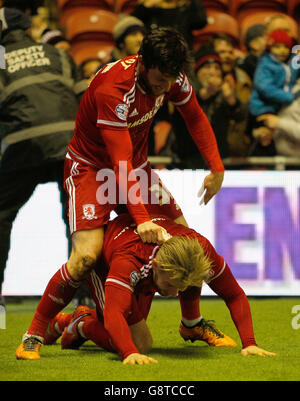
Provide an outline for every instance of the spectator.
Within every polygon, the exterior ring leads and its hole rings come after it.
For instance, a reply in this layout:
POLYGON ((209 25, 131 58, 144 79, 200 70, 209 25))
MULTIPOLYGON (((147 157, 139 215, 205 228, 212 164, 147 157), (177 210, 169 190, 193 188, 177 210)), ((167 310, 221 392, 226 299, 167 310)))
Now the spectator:
MULTIPOLYGON (((257 120, 264 122, 264 127, 258 128, 254 133, 259 140, 262 146, 269 146, 273 138, 278 156, 299 157, 300 151, 300 100, 299 97, 288 106, 282 107, 278 114, 279 115, 269 114, 261 115, 257 120)), ((299 78, 293 89, 294 93, 300 90, 300 81, 299 78)))
POLYGON ((2 157, 0 167, 0 292, 4 278, 4 271, 10 246, 10 235, 13 222, 19 210, 29 199, 38 184, 52 181, 57 182, 60 190, 64 218, 66 223, 67 196, 63 188, 63 166, 68 143, 73 135, 75 117, 79 103, 78 94, 87 88, 86 82, 80 81, 74 64, 67 53, 46 44, 37 44, 26 32, 31 24, 30 18, 23 13, 14 9, 1 8, 0 17, 4 28, 1 44, 5 46, 7 67, 5 70, 0 70, 0 129, 1 151, 2 157))
POLYGON ((110 60, 106 62, 101 64, 98 70, 106 64, 119 60, 125 57, 137 54, 140 48, 145 32, 145 28, 143 22, 137 18, 126 14, 120 14, 117 22, 114 27, 113 32, 113 37, 115 42, 115 46, 112 51, 110 60))
POLYGON ((111 61, 115 61, 128 56, 137 54, 140 48, 145 32, 145 28, 143 22, 137 18, 124 14, 120 14, 117 22, 114 27, 113 32, 113 37, 116 45, 112 52, 111 61))
POLYGON ((246 56, 239 62, 238 66, 247 73, 251 80, 253 81, 254 75, 259 57, 264 53, 266 44, 266 26, 259 24, 252 26, 247 30, 244 41, 247 51, 246 56))
POLYGON ((194 44, 192 31, 195 29, 200 29, 205 27, 207 23, 207 18, 205 9, 201 0, 141 0, 141 2, 131 14, 143 21, 147 30, 159 27, 172 27, 180 31, 185 38, 191 50, 193 50, 193 44, 194 44))
POLYGON ((71 46, 68 40, 64 37, 63 33, 59 30, 51 30, 47 28, 42 32, 41 39, 41 43, 44 43, 52 45, 59 49, 65 50, 65 51, 69 52, 71 48, 71 46))
POLYGON ((252 83, 250 78, 245 71, 240 68, 237 63, 237 58, 235 54, 234 43, 232 39, 228 35, 222 34, 215 34, 211 39, 209 43, 218 54, 222 62, 222 67, 225 81, 227 81, 235 90, 237 99, 244 104, 248 104, 250 98, 252 87, 252 83))
POLYGON ((87 79, 90 82, 100 68, 103 64, 103 60, 102 60, 99 58, 89 58, 85 60, 80 64, 80 70, 81 68, 83 78, 87 79))
POLYGON ((272 32, 268 35, 266 51, 259 61, 254 78, 254 88, 251 95, 250 104, 250 111, 252 115, 256 117, 262 114, 269 113, 276 113, 282 105, 287 105, 293 102, 296 97, 300 96, 300 92, 295 94, 290 91, 294 85, 299 74, 299 69, 294 67, 290 53, 293 45, 293 39, 285 30, 277 30, 272 32))
MULTIPOLYGON (((230 84, 224 80, 224 75, 222 69, 222 60, 214 50, 209 46, 204 46, 195 54, 195 69, 200 88, 197 94, 198 101, 208 118, 212 126, 215 133, 221 157, 225 158, 230 155, 229 130, 231 120, 238 122, 243 121, 246 114, 245 107, 235 96, 234 90, 230 84)), ((187 168, 204 168, 204 163, 199 157, 199 153, 195 145, 186 132, 181 116, 177 113, 173 114, 173 127, 176 136, 177 150, 177 154, 184 163, 182 167, 187 168)), ((245 139, 244 138, 235 138, 239 143, 245 139)))

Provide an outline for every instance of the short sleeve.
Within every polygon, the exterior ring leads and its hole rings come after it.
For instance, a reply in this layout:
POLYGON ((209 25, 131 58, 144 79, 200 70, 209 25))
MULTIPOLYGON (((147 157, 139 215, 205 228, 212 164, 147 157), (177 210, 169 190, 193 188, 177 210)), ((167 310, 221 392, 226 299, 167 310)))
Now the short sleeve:
POLYGON ((132 256, 128 255, 116 255, 113 259, 110 264, 110 270, 107 277, 105 285, 109 285, 116 286, 123 289, 123 290, 127 290, 133 293, 135 287, 141 278, 140 270, 138 264, 137 260, 132 256))
POLYGON ((95 91, 95 98, 97 110, 97 127, 105 126, 107 128, 117 129, 120 128, 127 128, 128 106, 123 100, 122 97, 105 94, 101 91, 95 91))
POLYGON ((190 99, 192 95, 193 91, 193 89, 191 83, 190 83, 188 78, 184 73, 180 73, 178 78, 175 83, 172 87, 169 94, 169 100, 176 106, 180 106, 186 104, 190 99))

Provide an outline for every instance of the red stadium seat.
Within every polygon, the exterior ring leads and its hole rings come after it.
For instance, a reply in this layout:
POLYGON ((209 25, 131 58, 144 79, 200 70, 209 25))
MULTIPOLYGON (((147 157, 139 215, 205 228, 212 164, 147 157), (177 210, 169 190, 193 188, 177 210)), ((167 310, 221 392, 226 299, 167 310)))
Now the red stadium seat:
POLYGON ((287 11, 290 16, 297 19, 300 15, 300 0, 287 0, 287 11))
POLYGON ((230 8, 230 0, 203 0, 203 4, 206 10, 209 9, 213 9, 225 12, 229 12, 230 8))
POLYGON ((231 0, 231 14, 236 17, 239 21, 246 15, 247 15, 249 11, 256 11, 258 12, 263 10, 267 10, 286 13, 287 9, 286 0, 231 0))
POLYGON ((72 7, 97 7, 103 9, 107 9, 112 10, 113 0, 58 0, 58 8, 61 10, 72 7))
POLYGON ((71 48, 70 52, 76 64, 79 65, 84 61, 91 58, 97 58, 101 59, 104 63, 108 61, 111 57, 111 52, 114 46, 114 45, 109 42, 91 41, 81 41, 83 42, 74 43, 71 48))
MULTIPOLYGON (((242 41, 243 41, 245 34, 249 27, 258 24, 267 24, 269 19, 274 15, 282 14, 277 12, 263 11, 258 12, 256 11, 251 12, 253 13, 249 12, 247 16, 244 17, 240 24, 240 36, 242 41)), ((291 32, 292 36, 297 40, 299 35, 298 28, 296 21, 287 15, 283 14, 286 18, 288 18, 290 22, 291 32)))
POLYGON ((69 18, 74 14, 75 14, 79 13, 88 9, 92 11, 98 11, 99 9, 99 7, 92 7, 80 6, 78 7, 69 7, 60 11, 59 18, 59 25, 64 28, 66 25, 69 18))
POLYGON ((114 43, 112 32, 118 17, 115 13, 109 11, 103 10, 91 10, 87 8, 86 9, 78 12, 74 12, 68 19, 66 23, 66 38, 72 43, 76 41, 89 40, 96 40, 114 43))
POLYGON ((231 6, 230 11, 232 15, 237 16, 242 13, 246 10, 251 9, 257 9, 255 10, 264 9, 268 9, 277 11, 286 12, 287 10, 287 0, 231 0, 231 6))
POLYGON ((132 13, 137 6, 138 4, 138 0, 113 0, 113 11, 118 14, 120 13, 124 13, 128 14, 132 13))
POLYGON ((226 34, 232 38, 235 42, 238 47, 239 45, 239 30, 237 22, 232 16, 226 13, 211 9, 207 9, 208 24, 202 29, 193 31, 194 41, 194 45, 195 51, 203 44, 213 35, 217 33, 221 33, 226 34))
POLYGON ((115 0, 59 0, 58 8, 59 10, 59 26, 64 27, 68 19, 73 13, 77 11, 79 12, 87 8, 94 10, 100 10, 98 9, 109 11, 113 11, 113 4, 115 0))

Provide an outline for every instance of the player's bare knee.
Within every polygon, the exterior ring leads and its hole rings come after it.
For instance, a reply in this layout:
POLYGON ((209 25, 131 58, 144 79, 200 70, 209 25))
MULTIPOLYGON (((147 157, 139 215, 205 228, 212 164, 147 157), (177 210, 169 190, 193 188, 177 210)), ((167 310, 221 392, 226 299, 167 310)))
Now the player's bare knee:
POLYGON ((97 259, 96 256, 86 254, 82 256, 79 265, 79 269, 78 273, 85 277, 88 274, 95 268, 97 259))
POLYGON ((91 255, 86 253, 87 254, 72 256, 69 261, 69 271, 73 278, 76 280, 80 281, 84 279, 92 270, 96 265, 97 258, 95 255, 91 255))

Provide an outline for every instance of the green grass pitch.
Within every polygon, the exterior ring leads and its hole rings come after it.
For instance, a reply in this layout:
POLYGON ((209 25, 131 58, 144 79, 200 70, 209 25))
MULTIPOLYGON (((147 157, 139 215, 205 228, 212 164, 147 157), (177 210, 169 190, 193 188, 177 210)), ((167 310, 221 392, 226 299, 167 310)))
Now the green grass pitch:
MULTIPOLYGON (((250 298, 257 344, 265 349, 276 352, 277 356, 272 358, 254 357, 241 357, 240 352, 240 340, 226 306, 222 300, 215 298, 202 298, 201 303, 201 312, 205 318, 215 320, 217 327, 235 339, 239 343, 239 348, 213 348, 201 342, 184 342, 178 333, 180 318, 179 303, 175 300, 155 299, 148 320, 148 324, 153 335, 154 345, 151 355, 158 360, 158 365, 128 366, 122 365, 118 356, 100 349, 90 342, 85 343, 79 351, 71 350, 61 350, 59 342, 53 346, 42 346, 41 351, 41 361, 16 361, 15 351, 20 342, 22 335, 28 327, 37 304, 37 301, 25 301, 21 304, 8 304, 6 308, 6 330, 0 330, 0 381, 149 381, 292 381, 300 381, 300 329, 293 328, 292 319, 296 317, 292 312, 293 305, 300 305, 300 298, 250 298)), ((71 311, 70 307, 65 311, 71 311)))

